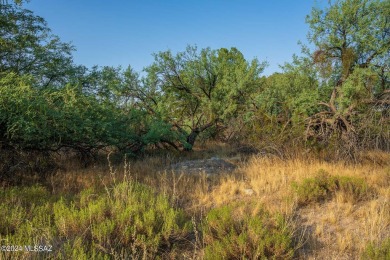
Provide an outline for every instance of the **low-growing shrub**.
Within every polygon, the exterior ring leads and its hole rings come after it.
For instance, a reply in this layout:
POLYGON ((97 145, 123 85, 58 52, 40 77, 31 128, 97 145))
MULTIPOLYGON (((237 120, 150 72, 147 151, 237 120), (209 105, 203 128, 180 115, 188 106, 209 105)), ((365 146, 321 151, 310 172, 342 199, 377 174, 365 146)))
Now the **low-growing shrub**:
POLYGON ((369 244, 363 253, 362 258, 362 259, 381 260, 389 260, 390 258, 390 238, 386 238, 381 244, 377 245, 376 245, 372 243, 369 244))
POLYGON ((304 179, 302 183, 293 183, 293 187, 297 194, 298 198, 298 202, 301 204, 307 204, 315 202, 321 202, 333 198, 336 192, 342 192, 347 200, 353 202, 359 201, 371 198, 374 193, 374 190, 368 187, 368 185, 364 179, 355 177, 341 176, 332 176, 325 171, 321 170, 312 178, 304 179))
POLYGON ((15 187, 3 189, 0 189, 0 198, 2 199, 1 203, 5 204, 14 205, 28 206, 32 204, 44 204, 47 200, 50 194, 45 187, 38 185, 27 187, 15 187))
POLYGON ((292 232, 288 224, 282 216, 273 216, 261 209, 255 214, 237 214, 241 210, 238 205, 229 205, 213 209, 208 213, 205 221, 202 227, 205 246, 205 259, 263 259, 267 258, 290 259, 293 257, 292 232))
MULTIPOLYGON (((52 245, 52 252, 41 252, 39 257, 52 257, 62 259, 92 259, 117 258, 150 258, 161 257, 187 243, 187 236, 191 230, 191 222, 186 219, 183 211, 172 208, 167 198, 154 192, 148 187, 135 182, 126 181, 102 191, 97 191, 91 188, 71 197, 56 199, 42 187, 14 188, 0 192, 0 216, 3 220, 0 224, 0 240, 9 245, 52 245), (27 204, 28 200, 33 204, 27 204)), ((21 252, 2 252, 0 258, 18 257, 22 258, 29 254, 24 248, 21 252)))
POLYGON ((35 185, 30 187, 13 188, 3 189, 0 190, 0 235, 12 234, 24 223, 26 219, 36 214, 40 206, 46 203, 49 193, 44 187, 35 185))
POLYGON ((168 199, 163 196, 155 194, 148 188, 140 184, 128 182, 124 182, 119 184, 105 194, 107 196, 95 196, 89 192, 84 192, 81 196, 79 205, 72 203, 68 205, 62 200, 54 205, 55 223, 60 235, 63 237, 74 240, 81 237, 85 241, 92 241, 90 246, 100 248, 104 251, 113 252, 117 255, 126 251, 127 256, 141 256, 149 258, 159 254, 159 250, 164 247, 170 247, 173 240, 179 238, 184 238, 190 230, 190 225, 187 221, 182 211, 173 209, 169 204, 168 199))

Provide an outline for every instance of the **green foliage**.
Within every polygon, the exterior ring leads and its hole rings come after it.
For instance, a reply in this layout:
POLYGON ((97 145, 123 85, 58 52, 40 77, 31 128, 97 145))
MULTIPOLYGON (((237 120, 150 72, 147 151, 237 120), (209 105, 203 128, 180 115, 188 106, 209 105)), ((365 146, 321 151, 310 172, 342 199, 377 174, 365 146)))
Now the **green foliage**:
POLYGON ((0 218, 3 220, 0 224, 0 234, 13 234, 25 221, 29 217, 36 211, 36 207, 42 206, 46 201, 49 194, 43 187, 39 186, 33 186, 28 188, 13 188, 5 189, 0 191, 0 197, 2 202, 0 205, 0 218))
POLYGON ((299 203, 304 205, 306 204, 328 200, 334 197, 336 192, 340 192, 344 194, 346 200, 353 202, 369 199, 374 195, 374 191, 370 188, 368 186, 364 179, 352 177, 342 176, 332 176, 325 171, 321 170, 312 178, 305 179, 301 184, 293 183, 293 187, 297 194, 299 203))
POLYGON ((145 69, 146 76, 142 78, 130 66, 125 69, 106 66, 88 69, 73 64, 72 55, 73 47, 52 34, 44 19, 10 1, 1 2, 0 16, 0 149, 19 153, 27 151, 38 151, 45 154, 65 148, 76 150, 85 157, 105 147, 113 147, 121 152, 134 155, 145 150, 148 146, 192 149, 198 137, 253 142, 269 147, 286 147, 287 143, 304 146, 311 145, 333 149, 337 154, 353 154, 359 147, 389 149, 388 77, 389 49, 388 19, 390 7, 388 1, 370 0, 329 1, 329 6, 323 10, 315 7, 307 19, 310 29, 308 38, 315 45, 316 51, 312 54, 308 48, 303 47, 304 57, 294 56, 293 62, 283 65, 283 72, 260 78, 260 74, 266 65, 255 59, 247 61, 237 48, 204 49, 188 46, 186 50, 175 54, 170 51, 154 53, 154 63, 145 69))
POLYGON ((108 109, 104 110, 93 99, 77 94, 77 89, 69 86, 59 90, 39 90, 32 87, 14 76, 15 81, 21 81, 18 85, 2 83, 13 75, 8 73, 8 76, 2 80, 0 103, 0 121, 5 126, 3 135, 5 145, 11 146, 20 149, 29 148, 43 150, 55 150, 64 145, 70 146, 75 145, 82 145, 86 146, 91 145, 98 139, 103 141, 102 134, 106 126, 104 120, 112 116, 112 112, 108 109), (98 125, 99 122, 104 125, 98 125))
POLYGON ((85 68, 73 66, 71 52, 73 48, 69 44, 61 43, 58 37, 51 35, 46 23, 43 18, 36 16, 31 12, 13 4, 2 4, 0 15, 1 22, 0 37, 1 58, 0 63, 0 148, 16 153, 28 150, 46 153, 64 148, 70 148, 79 152, 84 156, 108 146, 115 147, 124 152, 134 154, 143 150, 146 146, 164 141, 172 144, 176 142, 184 142, 182 135, 172 129, 171 125, 164 123, 158 116, 151 116, 144 110, 134 106, 132 91, 139 82, 137 73, 133 72, 130 67, 124 72, 119 68, 105 67, 101 69, 94 67, 88 74, 85 68))
MULTIPOLYGON (((374 83, 378 80, 378 76, 375 72, 370 69, 356 68, 349 76, 341 87, 340 90, 340 95, 337 100, 340 105, 340 109, 344 114, 348 111, 342 111, 349 108, 353 104, 358 104, 361 100, 365 99, 370 100, 372 93, 368 92, 366 88, 371 87, 372 88, 374 83)), ((364 107, 365 104, 359 104, 364 107)))
POLYGON ((315 76, 315 72, 310 65, 311 61, 307 59, 294 56, 293 63, 283 65, 284 73, 276 73, 268 77, 262 86, 262 91, 258 95, 258 103, 261 108, 270 115, 281 116, 288 118, 294 115, 298 115, 305 117, 312 114, 317 111, 316 107, 319 100, 319 83, 315 76))
POLYGON ((244 216, 238 214, 238 205, 228 205, 220 208, 212 209, 207 215, 202 228, 205 245, 205 259, 283 259, 292 259, 293 255, 292 238, 292 233, 286 221, 280 216, 272 216, 264 210, 261 210, 255 214, 247 214, 244 216))
POLYGON ((329 7, 322 9, 314 8, 306 20, 310 27, 308 40, 316 46, 316 51, 312 54, 312 58, 321 80, 327 90, 321 100, 322 107, 318 113, 311 117, 308 129, 312 130, 310 134, 325 142, 333 142, 333 145, 345 150, 356 152, 358 147, 383 148, 389 149, 387 134, 389 127, 387 114, 383 113, 380 120, 370 122, 368 114, 380 110, 388 110, 388 101, 385 94, 389 92, 389 73, 388 66, 390 59, 389 44, 390 36, 388 32, 390 11, 389 1, 371 0, 338 0, 329 2, 329 7), (373 135, 380 136, 376 143, 371 142, 373 135), (379 128, 371 127, 373 122, 375 126, 381 125, 379 128))
POLYGON ((366 259, 379 260, 389 260, 390 258, 390 238, 387 238, 380 244, 376 246, 374 243, 370 243, 365 250, 362 255, 362 258, 366 259))
POLYGON ((10 72, 6 77, 0 78, 0 136, 1 144, 4 148, 20 150, 29 149, 43 151, 56 151, 64 147, 85 153, 97 150, 107 146, 114 146, 125 152, 131 144, 138 144, 128 150, 132 153, 138 152, 148 145, 164 141, 174 142, 184 139, 179 133, 171 130, 171 125, 149 116, 144 111, 135 109, 124 109, 111 102, 103 102, 93 95, 84 94, 79 86, 68 85, 60 89, 50 88, 42 90, 31 87, 30 77, 20 77, 10 72))
POLYGON ((360 148, 371 148, 389 149, 388 134, 390 129, 388 110, 389 72, 387 64, 390 60, 388 27, 389 29, 389 1, 368 0, 329 1, 329 7, 322 9, 314 8, 306 20, 310 27, 308 40, 316 46, 314 52, 303 46, 302 50, 304 57, 293 56, 293 63, 287 63, 282 67, 284 71, 264 78, 254 96, 254 107, 246 107, 248 118, 245 122, 244 136, 265 146, 285 147, 287 145, 321 148, 325 147, 339 157, 347 156, 352 159, 360 148), (374 136, 378 137, 373 141, 374 136))
POLYGON ((140 86, 138 91, 143 93, 143 99, 150 98, 153 102, 149 103, 147 108, 160 115, 162 119, 172 124, 183 133, 188 133, 187 143, 193 145, 198 134, 215 125, 221 124, 230 118, 239 116, 246 108, 259 80, 259 75, 266 64, 261 64, 256 60, 248 62, 236 48, 213 50, 208 48, 198 51, 196 47, 188 46, 185 52, 180 52, 175 55, 168 51, 155 53, 155 62, 147 68, 148 76, 143 82, 145 90, 141 91, 140 86), (155 93, 153 98, 145 93, 155 93), (155 92, 157 88, 161 92, 155 92))
POLYGON ((272 141, 278 143, 285 141, 290 141, 294 138, 303 138, 302 134, 307 117, 317 112, 319 99, 320 95, 319 90, 319 85, 312 70, 304 68, 309 67, 309 60, 294 58, 294 64, 286 64, 284 67, 285 73, 276 73, 266 78, 261 86, 261 90, 255 94, 257 111, 255 111, 253 116, 256 120, 254 123, 251 117, 248 123, 249 127, 253 127, 250 131, 253 136, 258 140, 272 141))
POLYGON ((32 75, 36 86, 43 88, 50 85, 60 87, 70 81, 72 76, 84 74, 85 68, 81 66, 74 66, 71 53, 74 49, 70 44, 64 43, 56 36, 51 34, 46 22, 43 18, 35 15, 31 11, 24 9, 19 5, 15 4, 1 4, 0 15, 0 54, 0 77, 12 72, 18 75, 32 75))
POLYGON ((37 186, 25 188, 18 188, 6 189, 0 193, 2 223, 0 223, 0 239, 11 245, 53 245, 53 251, 47 254, 55 258, 69 259, 73 257, 89 259, 94 258, 109 258, 113 256, 122 258, 136 257, 152 258, 163 254, 162 247, 168 248, 172 247, 173 240, 177 242, 185 238, 192 227, 185 217, 183 212, 175 209, 170 206, 167 198, 161 195, 157 195, 147 187, 137 183, 129 182, 122 182, 111 188, 107 189, 106 193, 99 193, 93 189, 84 190, 78 195, 73 197, 71 202, 62 198, 58 200, 50 195, 43 187, 37 186))
POLYGON ((155 144, 165 140, 167 141, 171 141, 173 142, 181 139, 182 137, 178 132, 172 131, 172 126, 169 124, 165 122, 161 121, 157 121, 152 124, 151 125, 147 133, 142 137, 145 144, 155 144))
MULTIPOLYGON (((313 8, 311 13, 306 20, 310 27, 309 40, 313 42, 316 46, 321 47, 327 54, 335 54, 334 58, 339 59, 346 58, 353 61, 349 65, 353 66, 355 62, 364 62, 366 61, 371 62, 373 58, 382 57, 387 55, 388 46, 387 42, 389 35, 384 32, 388 26, 389 4, 387 1, 373 0, 346 0, 344 1, 338 0, 329 3, 329 7, 322 10, 317 8, 313 8), (347 52, 343 47, 353 48, 353 52, 347 52), (376 53, 372 53, 375 49, 376 53)), ((380 62, 378 58, 375 62, 380 62)))

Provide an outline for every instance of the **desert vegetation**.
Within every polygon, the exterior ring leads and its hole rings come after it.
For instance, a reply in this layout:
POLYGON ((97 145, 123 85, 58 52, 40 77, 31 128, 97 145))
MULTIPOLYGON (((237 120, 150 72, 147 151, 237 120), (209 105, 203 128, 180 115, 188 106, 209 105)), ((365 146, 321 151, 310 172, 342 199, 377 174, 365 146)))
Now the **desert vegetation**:
POLYGON ((325 9, 313 8, 306 20, 309 26, 308 39, 314 49, 302 45, 302 53, 283 65, 283 72, 262 77, 266 62, 247 60, 237 48, 203 49, 189 45, 183 52, 162 51, 154 54, 154 62, 140 74, 129 67, 87 67, 75 64, 72 57, 73 46, 53 35, 44 19, 23 8, 23 1, 0 1, 0 259, 298 259, 390 259, 390 86, 389 82, 390 44, 390 1, 370 0, 331 1, 325 9), (217 165, 210 170, 187 168, 205 161, 211 165, 221 160, 234 167, 225 168, 217 165), (178 163, 182 163, 180 170, 173 168, 178 163))

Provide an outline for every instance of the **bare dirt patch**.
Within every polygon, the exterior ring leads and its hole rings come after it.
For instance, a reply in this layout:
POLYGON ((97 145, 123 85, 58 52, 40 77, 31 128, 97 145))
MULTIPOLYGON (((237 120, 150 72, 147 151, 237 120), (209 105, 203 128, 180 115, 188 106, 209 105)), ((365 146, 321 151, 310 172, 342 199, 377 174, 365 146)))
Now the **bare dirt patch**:
POLYGON ((211 159, 193 160, 185 161, 174 164, 169 167, 169 169, 175 172, 191 174, 198 173, 215 174, 223 172, 231 172, 235 170, 237 166, 227 161, 217 157, 212 157, 211 159))

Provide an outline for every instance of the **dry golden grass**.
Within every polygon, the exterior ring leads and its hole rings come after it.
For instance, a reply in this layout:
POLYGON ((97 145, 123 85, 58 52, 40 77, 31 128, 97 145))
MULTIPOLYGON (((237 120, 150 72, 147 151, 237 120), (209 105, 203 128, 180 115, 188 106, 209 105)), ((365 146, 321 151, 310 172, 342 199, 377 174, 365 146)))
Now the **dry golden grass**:
POLYGON ((256 202, 272 213, 280 213, 287 217, 296 230, 298 258, 313 259, 343 259, 358 258, 369 242, 378 243, 390 236, 390 155, 386 153, 372 152, 364 154, 359 164, 348 164, 344 162, 328 162, 307 157, 283 160, 277 157, 252 156, 246 161, 239 156, 229 157, 230 152, 227 147, 221 146, 205 153, 200 150, 184 157, 177 155, 152 156, 113 167, 108 175, 110 165, 103 165, 81 170, 64 170, 51 177, 50 182, 51 189, 55 192, 75 192, 92 186, 103 187, 113 181, 123 179, 126 172, 134 179, 151 186, 158 192, 169 196, 172 204, 183 209, 196 220, 203 216, 212 208, 234 202, 256 202), (375 195, 363 201, 355 202, 347 194, 340 191, 329 201, 303 206, 298 205, 297 196, 292 186, 293 182, 301 182, 305 179, 311 177, 320 170, 326 171, 332 176, 341 176, 358 177, 364 179, 370 188, 375 189, 375 195), (237 172, 209 176, 205 174, 195 175, 173 173, 166 170, 169 164, 177 161, 211 157, 216 155, 231 161, 239 166, 237 172))
POLYGON ((317 250, 317 257, 357 257, 364 249, 368 242, 379 241, 390 235, 390 188, 388 184, 389 168, 373 163, 367 163, 356 165, 347 165, 341 162, 331 163, 316 160, 306 161, 299 160, 283 161, 264 159, 254 159, 245 170, 252 186, 269 208, 281 211, 285 210, 283 203, 286 197, 292 196, 291 181, 299 182, 321 169, 333 175, 340 175, 354 177, 359 177, 365 179, 368 185, 375 188, 378 195, 366 201, 354 204, 341 192, 337 194, 333 200, 320 206, 316 205, 298 210, 298 214, 305 220, 305 224, 315 228, 315 238, 323 247, 317 250))

